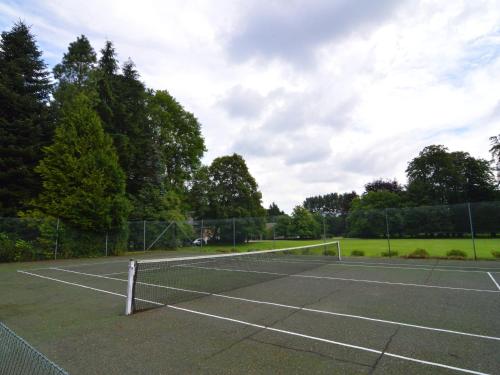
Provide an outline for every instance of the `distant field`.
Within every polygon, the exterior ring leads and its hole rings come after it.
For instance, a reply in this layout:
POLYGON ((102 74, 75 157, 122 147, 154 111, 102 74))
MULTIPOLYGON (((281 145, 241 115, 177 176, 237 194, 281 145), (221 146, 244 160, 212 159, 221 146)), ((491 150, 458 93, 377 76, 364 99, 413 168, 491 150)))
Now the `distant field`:
MULTIPOLYGON (((397 251, 399 256, 405 255, 417 249, 425 249, 432 257, 445 257, 447 252, 451 250, 461 250, 467 253, 469 258, 473 258, 473 252, 472 241, 469 239, 395 239, 391 241, 391 251, 397 251)), ((353 250, 358 250, 363 251, 365 256, 376 257, 382 256, 382 252, 388 252, 388 247, 387 240, 383 239, 362 239, 341 238, 337 239, 328 239, 328 241, 336 240, 340 240, 342 252, 343 256, 349 256, 353 250)), ((268 241, 260 241, 237 245, 237 251, 247 251, 290 247, 321 243, 324 241, 320 240, 270 240, 268 241)), ((492 251, 500 252, 500 238, 494 239, 476 239, 475 243, 477 257, 484 259, 486 258, 493 259, 492 251)), ((231 251, 233 245, 208 245, 203 247, 192 248, 193 251, 216 252, 226 252, 231 251)))
MULTIPOLYGON (((471 239, 395 239, 391 241, 391 251, 397 251, 399 255, 405 255, 413 251, 418 248, 425 249, 431 256, 444 257, 449 250, 461 250, 466 252, 471 259, 473 256, 473 247, 471 239)), ((341 246, 344 255, 350 255, 353 250, 363 250, 366 256, 381 256, 381 252, 387 252, 388 248, 387 240, 383 239, 341 239, 341 246)), ((493 239, 476 239, 475 241, 477 258, 493 258, 492 251, 496 251, 500 252, 500 238, 493 239)))

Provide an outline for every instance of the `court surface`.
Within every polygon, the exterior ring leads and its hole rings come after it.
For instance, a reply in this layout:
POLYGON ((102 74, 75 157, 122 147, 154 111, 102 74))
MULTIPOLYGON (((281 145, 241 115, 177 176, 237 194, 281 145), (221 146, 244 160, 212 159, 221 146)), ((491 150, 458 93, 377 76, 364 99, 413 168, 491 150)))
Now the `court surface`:
MULTIPOLYGON (((128 259, 116 258, 83 262, 64 261, 26 267, 17 271, 9 281, 14 288, 5 300, 15 301, 16 308, 0 309, 0 313, 52 359, 72 374, 119 374, 212 373, 239 374, 243 373, 394 374, 500 374, 500 263, 492 261, 467 261, 364 258, 343 258, 343 262, 319 263, 316 268, 217 293, 203 293, 181 302, 124 316, 128 259), (16 296, 15 283, 22 289, 16 296)), ((222 274, 252 272, 238 268, 219 270, 222 274)))

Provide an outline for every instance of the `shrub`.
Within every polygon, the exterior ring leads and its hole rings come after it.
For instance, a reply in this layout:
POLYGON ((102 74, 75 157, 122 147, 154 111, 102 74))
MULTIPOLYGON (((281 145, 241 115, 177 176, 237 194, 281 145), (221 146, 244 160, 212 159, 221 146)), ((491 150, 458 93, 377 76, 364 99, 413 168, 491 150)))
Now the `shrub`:
POLYGON ((27 261, 36 260, 36 252, 33 246, 30 242, 20 239, 14 240, 10 238, 6 233, 0 233, 0 262, 27 261))
POLYGON ((364 251, 360 250, 354 250, 351 252, 351 256, 364 256, 364 251))
POLYGON ((425 249, 419 248, 407 255, 408 258, 428 258, 429 256, 429 254, 425 249))
POLYGON ((385 257, 398 256, 398 251, 394 251, 388 252, 390 251, 385 251, 381 253, 382 257, 385 257))
POLYGON ((467 253, 462 250, 453 249, 449 251, 446 254, 448 258, 459 259, 463 259, 467 258, 467 253))
POLYGON ((328 249, 328 251, 327 249, 324 253, 325 256, 337 256, 337 255, 336 251, 328 249))
POLYGON ((492 253, 493 257, 498 258, 500 258, 500 251, 498 251, 492 250, 491 255, 492 253))

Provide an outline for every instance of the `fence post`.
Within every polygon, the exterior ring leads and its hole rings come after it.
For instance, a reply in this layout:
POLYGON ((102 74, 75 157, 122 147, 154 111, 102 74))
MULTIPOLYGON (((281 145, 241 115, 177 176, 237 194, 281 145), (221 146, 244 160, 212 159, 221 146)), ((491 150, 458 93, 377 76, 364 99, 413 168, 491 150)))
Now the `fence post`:
POLYGON ((200 244, 200 248, 204 247, 203 246, 204 239, 203 232, 203 219, 201 219, 200 236, 201 241, 200 244))
POLYGON ((143 250, 145 253, 146 249, 146 222, 147 221, 143 220, 143 250))
POLYGON ((177 223, 178 222, 174 221, 173 226, 173 241, 174 249, 177 249, 177 223))
POLYGON ((386 230, 386 234, 388 245, 389 257, 391 257, 391 252, 390 235, 388 219, 388 215, 387 213, 388 209, 386 207, 385 212, 386 230))
MULTIPOLYGON (((322 216, 323 220, 323 242, 326 243, 326 228, 325 217, 324 212, 322 216)), ((322 254, 326 255, 326 244, 324 247, 324 253, 322 254)))
POLYGON ((108 233, 106 230, 105 243, 105 256, 108 256, 108 233))
POLYGON ((233 222, 233 250, 237 249, 236 248, 236 244, 235 231, 235 219, 234 216, 232 220, 233 222))
POLYGON ((473 248, 474 258, 474 260, 477 260, 476 250, 474 233, 472 217, 470 203, 467 203, 469 220, 470 226, 471 236, 473 248))
POLYGON ((59 216, 57 220, 56 231, 55 247, 54 252, 54 258, 56 261, 57 257, 58 250, 58 246, 59 228, 60 220, 59 216))
POLYGON ((273 228, 272 226, 273 232, 273 249, 275 249, 275 229, 276 223, 273 223, 273 228))

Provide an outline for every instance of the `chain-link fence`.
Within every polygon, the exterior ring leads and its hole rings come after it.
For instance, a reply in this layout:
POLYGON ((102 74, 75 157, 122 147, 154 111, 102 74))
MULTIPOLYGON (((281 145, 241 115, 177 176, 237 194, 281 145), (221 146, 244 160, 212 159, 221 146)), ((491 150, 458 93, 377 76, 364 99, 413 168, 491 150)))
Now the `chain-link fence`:
POLYGON ((66 375, 68 373, 52 362, 6 326, 0 322, 0 374, 5 375, 66 375))
POLYGON ((301 216, 289 216, 192 220, 184 221, 130 221, 122 229, 111 232, 95 232, 78 229, 58 219, 50 218, 41 219, 27 218, 0 218, 0 262, 114 255, 130 252, 176 249, 180 247, 222 245, 231 250, 244 243, 254 243, 267 241, 266 247, 274 249, 279 241, 294 240, 307 240, 336 237, 377 240, 385 244, 382 252, 388 256, 401 255, 409 239, 414 239, 417 248, 419 240, 443 239, 457 240, 447 242, 445 252, 438 252, 433 255, 446 255, 446 251, 466 249, 466 258, 490 257, 500 257, 500 240, 497 236, 500 231, 500 201, 440 206, 429 206, 377 209, 353 209, 346 215, 326 215, 306 213, 301 216))

